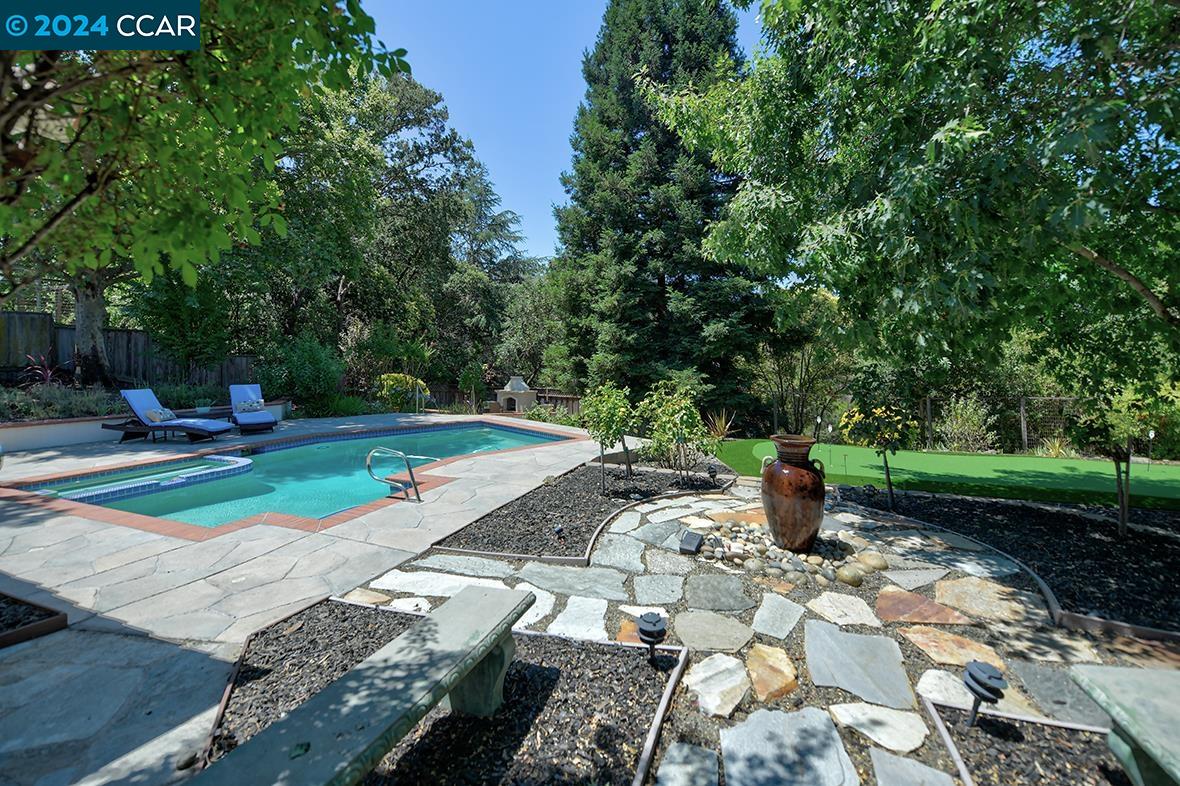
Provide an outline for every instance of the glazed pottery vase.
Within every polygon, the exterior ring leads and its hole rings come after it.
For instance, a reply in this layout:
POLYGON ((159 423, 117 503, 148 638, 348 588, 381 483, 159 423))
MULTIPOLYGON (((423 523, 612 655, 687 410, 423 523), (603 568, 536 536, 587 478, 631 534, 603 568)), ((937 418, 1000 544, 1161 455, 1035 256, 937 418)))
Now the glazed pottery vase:
POLYGON ((823 517, 825 492, 823 463, 809 458, 808 453, 816 441, 803 435, 775 435, 770 438, 776 445, 777 457, 772 461, 767 459, 762 472, 761 496, 771 538, 777 546, 797 552, 810 550, 818 534, 823 517))

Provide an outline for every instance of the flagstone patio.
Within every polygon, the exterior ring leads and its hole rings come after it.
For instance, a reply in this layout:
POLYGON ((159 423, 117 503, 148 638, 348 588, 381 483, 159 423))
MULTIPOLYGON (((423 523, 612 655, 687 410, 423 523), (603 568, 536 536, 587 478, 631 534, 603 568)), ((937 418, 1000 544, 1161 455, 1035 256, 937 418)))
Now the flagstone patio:
MULTIPOLYGON (((427 556, 370 583, 396 603, 412 593, 417 602, 436 604, 466 582, 493 579, 504 586, 541 586, 552 598, 550 611, 529 621, 531 629, 578 638, 636 640, 635 615, 654 608, 669 618, 669 640, 694 650, 665 728, 657 784, 716 782, 720 766, 728 784, 801 784, 877 782, 890 786, 914 779, 948 785, 957 772, 918 697, 954 707, 970 706, 970 695, 961 682, 961 665, 976 657, 1005 668, 1010 685, 999 711, 1065 720, 1096 717, 1065 676, 1064 666, 1078 662, 1124 662, 1124 656, 1105 642, 1053 627, 1033 580, 1012 561, 964 538, 874 515, 853 506, 832 505, 824 527, 823 559, 780 553, 760 532, 761 510, 756 486, 744 481, 723 494, 699 494, 641 504, 616 515, 585 568, 506 560, 458 563, 427 556), (707 540, 700 556, 677 554, 680 536, 686 529, 703 533, 707 540), (692 740, 677 739, 680 728, 693 729, 692 740), (713 744, 701 747, 700 734, 712 735, 713 744), (856 583, 841 581, 841 569, 856 583)), ((363 602, 360 592, 345 597, 363 602)))

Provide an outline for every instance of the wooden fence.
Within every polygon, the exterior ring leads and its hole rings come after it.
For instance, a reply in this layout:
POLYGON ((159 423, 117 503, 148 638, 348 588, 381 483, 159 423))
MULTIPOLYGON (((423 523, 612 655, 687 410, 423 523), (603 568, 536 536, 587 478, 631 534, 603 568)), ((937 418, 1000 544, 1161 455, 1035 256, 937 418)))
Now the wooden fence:
MULTIPOLYGON (((218 366, 191 370, 176 363, 158 348, 146 332, 133 330, 107 329, 103 331, 112 374, 117 378, 142 381, 152 384, 175 382, 223 386, 251 381, 254 357, 250 356, 230 356, 218 366)), ((74 367, 75 330, 74 326, 55 324, 50 314, 31 312, 0 312, 0 373, 11 381, 28 362, 28 355, 38 360, 43 355, 49 363, 68 371, 74 367)))

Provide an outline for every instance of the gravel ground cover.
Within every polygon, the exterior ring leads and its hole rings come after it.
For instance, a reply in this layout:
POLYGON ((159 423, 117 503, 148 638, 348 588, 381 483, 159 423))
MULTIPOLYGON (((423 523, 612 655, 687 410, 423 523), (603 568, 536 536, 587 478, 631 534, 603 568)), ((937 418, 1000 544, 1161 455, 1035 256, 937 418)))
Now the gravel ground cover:
MULTIPOLYGON (((937 496, 919 497, 907 496, 897 497, 897 513, 956 531, 1004 551, 1025 562, 1047 582, 1065 610, 1164 629, 1176 629, 1180 618, 1180 593, 1175 592, 1172 579, 1180 570, 1180 538, 1156 532, 1130 531, 1125 539, 1118 536, 1116 524, 1097 521, 1067 510, 1043 510, 995 500, 977 499, 950 499, 937 496)), ((887 495, 882 491, 871 492, 856 487, 840 489, 843 499, 872 508, 887 510, 887 495)), ((1152 521, 1156 526, 1164 518, 1157 515, 1152 521)))
MULTIPOLYGON (((614 466, 607 466, 607 495, 602 496, 600 470, 597 466, 585 466, 551 480, 529 493, 486 515, 437 544, 444 547, 480 551, 530 555, 583 556, 595 531, 607 516, 629 504, 661 494, 682 490, 714 491, 721 482, 715 483, 703 474, 693 475, 686 487, 675 474, 639 467, 631 479, 626 479, 624 470, 614 466)), ((719 469, 724 473, 728 469, 719 464, 719 469)))
MULTIPOLYGON (((453 717, 436 707, 367 779, 368 784, 629 784, 675 658, 666 654, 650 665, 644 651, 548 637, 517 635, 517 655, 505 678, 505 706, 491 719, 453 717)), ((326 600, 257 634, 247 649, 222 723, 214 737, 214 760, 291 710, 415 622, 415 616, 326 600)))
POLYGON ((979 785, 1015 786, 1130 786, 1130 781, 1107 746, 1104 734, 1080 731, 1039 724, 982 716, 974 727, 967 727, 967 712, 946 708, 938 709, 973 779, 979 785))
POLYGON ((6 595, 0 594, 0 635, 53 616, 55 615, 51 612, 24 602, 6 595))

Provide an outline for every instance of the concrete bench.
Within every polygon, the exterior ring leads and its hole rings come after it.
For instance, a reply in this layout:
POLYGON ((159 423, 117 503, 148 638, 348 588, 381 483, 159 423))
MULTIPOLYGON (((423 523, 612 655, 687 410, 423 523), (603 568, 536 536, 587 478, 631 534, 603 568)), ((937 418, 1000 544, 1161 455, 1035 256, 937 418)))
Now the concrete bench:
POLYGON ((201 784, 285 784, 341 786, 358 782, 440 701, 453 712, 487 717, 502 704, 503 679, 515 653, 511 627, 537 599, 531 592, 469 586, 317 694, 195 777, 201 784))
POLYGON ((1180 784, 1180 671, 1091 665, 1076 665, 1071 668, 1071 677, 1112 719, 1112 728, 1108 735, 1108 745, 1136 786, 1160 786, 1180 784))

